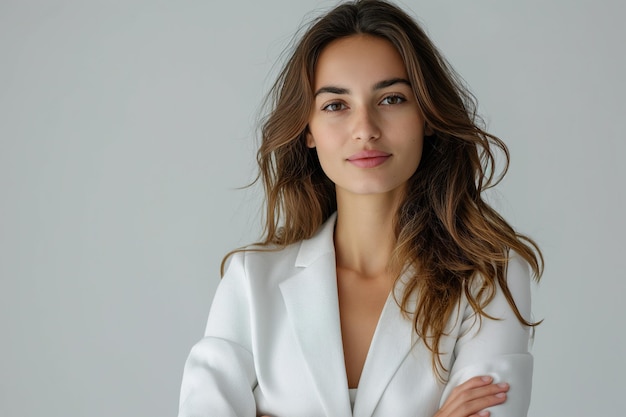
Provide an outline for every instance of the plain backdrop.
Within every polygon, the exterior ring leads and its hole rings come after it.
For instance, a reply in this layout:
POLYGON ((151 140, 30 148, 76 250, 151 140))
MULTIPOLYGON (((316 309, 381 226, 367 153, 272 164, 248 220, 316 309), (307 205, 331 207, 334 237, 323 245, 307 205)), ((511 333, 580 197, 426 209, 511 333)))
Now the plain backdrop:
MULTIPOLYGON (((190 347, 201 337, 219 273, 220 260, 228 250, 255 240, 260 235, 260 189, 237 190, 255 177, 256 126, 261 102, 279 67, 281 54, 303 20, 336 3, 316 0, 174 1, 0 0, 0 416, 175 416, 182 368, 190 347)), ((512 153, 510 172, 489 199, 515 227, 537 239, 546 257, 545 276, 534 290, 534 318, 545 321, 536 331, 534 388, 530 416, 622 416, 626 368, 624 241, 626 81, 624 2, 616 0, 488 1, 403 0, 401 4, 418 19, 478 98, 490 131, 504 139, 512 153)))

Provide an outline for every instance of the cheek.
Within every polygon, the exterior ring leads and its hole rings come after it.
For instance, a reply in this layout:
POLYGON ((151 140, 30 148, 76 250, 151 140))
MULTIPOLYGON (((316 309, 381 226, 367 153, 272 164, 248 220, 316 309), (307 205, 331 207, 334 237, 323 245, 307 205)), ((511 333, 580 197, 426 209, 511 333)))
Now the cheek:
POLYGON ((416 141, 415 147, 417 155, 418 161, 418 162, 421 160, 423 152, 423 144, 424 146, 423 140, 424 139, 420 138, 416 141))
POLYGON ((329 149, 323 146, 317 146, 316 148, 318 159, 323 171, 329 176, 331 176, 334 169, 338 162, 337 156, 337 152, 335 152, 331 149, 329 149))
POLYGON ((335 182, 337 181, 337 175, 341 169, 341 153, 335 143, 327 137, 319 138, 321 137, 316 136, 315 147, 316 154, 322 170, 328 178, 335 182))
POLYGON ((412 166, 412 169, 416 170, 420 163, 422 158, 423 152, 423 138, 418 137, 411 141, 409 148, 406 151, 408 159, 407 161, 407 165, 412 166))
POLYGON ((309 131, 307 135, 307 146, 317 148, 319 152, 324 149, 335 149, 339 147, 339 135, 336 128, 327 125, 319 124, 310 124, 309 131))

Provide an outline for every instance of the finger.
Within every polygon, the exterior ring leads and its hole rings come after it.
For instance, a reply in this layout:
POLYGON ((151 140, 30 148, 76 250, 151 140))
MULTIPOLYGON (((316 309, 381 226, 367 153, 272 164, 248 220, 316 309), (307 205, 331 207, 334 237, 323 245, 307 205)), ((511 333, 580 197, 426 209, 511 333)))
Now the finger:
POLYGON ((488 407, 499 404, 506 401, 506 393, 510 387, 505 383, 493 384, 491 377, 475 377, 458 386, 453 390, 440 410, 442 416, 461 416, 465 417, 481 411, 488 407))
POLYGON ((500 392, 506 392, 509 388, 508 384, 504 383, 494 384, 492 377, 474 377, 453 389, 450 395, 450 398, 460 397, 464 397, 467 399, 472 399, 481 396, 493 394, 500 392))
POLYGON ((506 398, 506 394, 509 389, 509 385, 505 383, 498 384, 492 384, 485 386, 461 391, 460 390, 450 402, 457 403, 471 403, 482 399, 494 397, 497 398, 506 398))
POLYGON ((493 383, 493 378, 487 374, 483 376, 479 376, 473 377, 469 379, 463 383, 454 388, 456 390, 461 390, 470 389, 482 386, 485 386, 493 383))
POLYGON ((478 376, 472 378, 457 386, 451 391, 449 398, 452 399, 466 392, 482 387, 488 386, 493 383, 493 378, 489 376, 478 376))
POLYGON ((468 416, 476 413, 480 417, 485 417, 480 413, 485 412, 489 412, 485 409, 505 402, 507 397, 506 392, 500 392, 496 394, 484 396, 460 403, 455 408, 451 410, 453 414, 450 415, 468 416))
POLYGON ((465 401, 469 401, 477 398, 504 393, 508 392, 510 388, 507 383, 500 383, 496 384, 488 384, 490 385, 475 388, 459 392, 458 395, 460 397, 465 401))

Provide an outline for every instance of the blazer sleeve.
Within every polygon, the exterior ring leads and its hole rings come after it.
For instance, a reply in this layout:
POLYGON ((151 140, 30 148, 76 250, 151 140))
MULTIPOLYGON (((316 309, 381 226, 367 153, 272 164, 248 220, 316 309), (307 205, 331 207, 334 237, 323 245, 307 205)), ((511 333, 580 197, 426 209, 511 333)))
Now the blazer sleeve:
POLYGON ((211 306, 204 338, 193 347, 185 364, 180 394, 179 417, 211 417, 215 416, 234 417, 256 416, 256 407, 252 389, 257 384, 251 345, 251 328, 249 294, 246 277, 243 252, 233 255, 227 271, 218 286, 211 306))
MULTIPOLYGON (((471 306, 467 303, 463 317, 460 335, 454 348, 455 360, 440 402, 440 408, 454 388, 474 376, 491 375, 495 382, 506 382, 511 385, 505 403, 489 408, 492 417, 527 417, 531 394, 533 359, 528 349, 530 338, 530 328, 520 323, 507 301, 501 288, 498 286, 494 297, 486 307, 485 312, 499 321, 483 317, 480 321, 471 306)), ((528 264, 516 254, 512 252, 508 263, 506 276, 507 283, 516 305, 524 318, 529 320, 531 315, 530 276, 528 264)))

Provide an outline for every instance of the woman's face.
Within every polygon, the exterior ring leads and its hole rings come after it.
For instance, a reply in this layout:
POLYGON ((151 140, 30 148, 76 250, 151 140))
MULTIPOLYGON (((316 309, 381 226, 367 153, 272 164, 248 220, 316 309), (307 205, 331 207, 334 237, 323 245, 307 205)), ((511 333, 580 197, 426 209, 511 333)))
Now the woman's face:
POLYGON ((320 163, 326 175, 335 183, 337 191, 358 194, 394 193, 403 190, 406 183, 418 167, 422 151, 425 124, 412 90, 402 58, 390 41, 367 35, 356 35, 336 40, 324 48, 318 60, 315 71, 314 90, 315 98, 309 121, 309 132, 307 136, 307 146, 316 149, 320 163))

